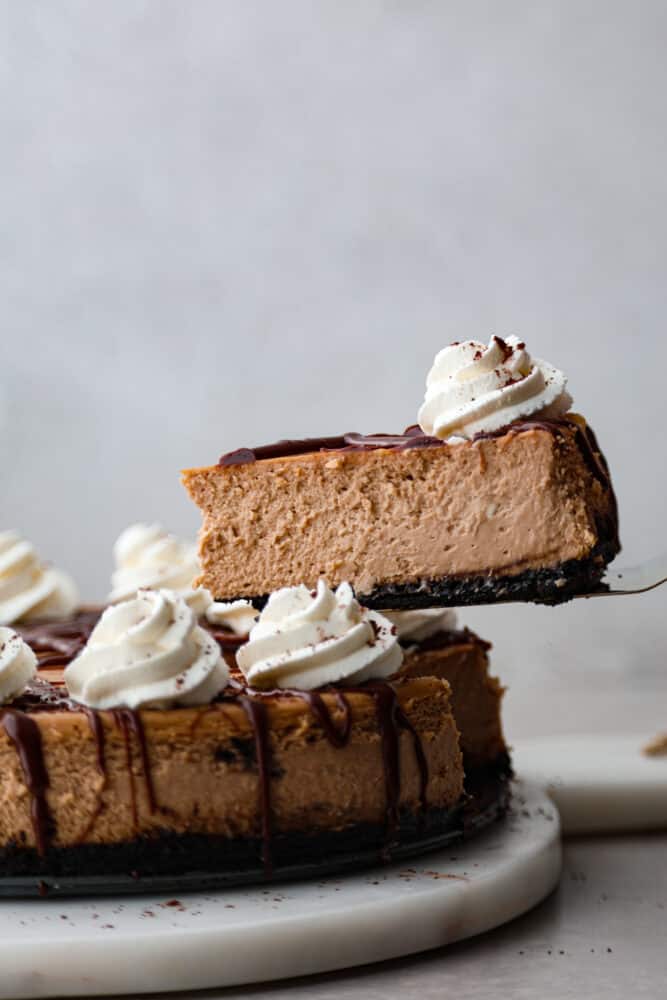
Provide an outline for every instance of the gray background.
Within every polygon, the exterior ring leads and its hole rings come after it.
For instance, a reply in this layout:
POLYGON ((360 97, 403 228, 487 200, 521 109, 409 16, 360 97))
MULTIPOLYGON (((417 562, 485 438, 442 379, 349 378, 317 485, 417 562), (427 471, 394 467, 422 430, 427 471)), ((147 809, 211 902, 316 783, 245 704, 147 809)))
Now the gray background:
MULTIPOLYGON (((227 448, 303 433, 400 429, 414 419, 435 350, 454 339, 512 332, 569 374, 576 405, 597 429, 616 475, 627 561, 637 561, 664 545, 667 207, 667 8, 663 2, 335 2, 44 2, 3 0, 0 27, 0 285, 3 314, 0 368, 0 526, 20 528, 48 558, 72 571, 88 599, 106 593, 113 538, 132 519, 158 519, 175 532, 194 535, 198 521, 177 480, 180 467, 212 461, 227 448)), ((633 713, 649 689, 667 693, 662 593, 643 598, 586 602, 555 610, 524 607, 474 610, 463 617, 495 640, 497 668, 513 687, 507 702, 510 732, 632 727, 633 713), (600 692, 582 714, 575 692, 583 685, 600 692)))

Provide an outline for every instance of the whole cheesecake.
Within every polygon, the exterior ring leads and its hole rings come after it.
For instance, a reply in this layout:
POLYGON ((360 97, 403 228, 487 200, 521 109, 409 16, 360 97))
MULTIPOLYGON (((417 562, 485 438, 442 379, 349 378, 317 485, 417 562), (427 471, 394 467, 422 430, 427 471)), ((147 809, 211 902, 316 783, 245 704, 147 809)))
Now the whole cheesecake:
POLYGON ((233 658, 243 636, 208 625, 231 669, 231 682, 211 704, 192 708, 93 711, 70 700, 63 684, 63 670, 85 646, 101 611, 93 608, 62 622, 23 627, 20 632, 39 658, 39 674, 17 700, 0 711, 0 759, 3 807, 0 811, 0 864, 3 875, 48 878, 99 874, 170 875, 198 871, 228 873, 236 879, 276 875, 309 861, 336 867, 365 851, 384 857, 433 837, 457 836, 497 817, 506 807, 508 766, 499 720, 501 688, 487 678, 486 645, 471 634, 442 630, 439 639, 431 638, 420 669, 415 644, 398 674, 389 680, 306 691, 249 689, 233 658), (460 704, 461 734, 451 705, 460 704), (458 678, 452 689, 446 674, 458 678), (464 779, 476 792, 464 792, 464 779))

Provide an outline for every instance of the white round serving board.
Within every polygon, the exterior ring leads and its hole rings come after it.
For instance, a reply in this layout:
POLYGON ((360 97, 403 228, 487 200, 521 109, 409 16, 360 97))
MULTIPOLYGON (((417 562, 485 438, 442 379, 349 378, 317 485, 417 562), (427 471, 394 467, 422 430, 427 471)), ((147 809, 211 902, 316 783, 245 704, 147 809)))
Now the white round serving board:
POLYGON ((512 749, 513 766, 520 777, 544 787, 558 807, 564 834, 598 833, 667 828, 667 756, 651 757, 641 753, 647 741, 647 734, 635 735, 568 736, 515 742, 512 749))
POLYGON ((177 900, 153 896, 0 902, 0 999, 23 998, 200 989, 310 974, 383 960, 447 944, 483 932, 520 915, 543 899, 557 884, 561 867, 560 829, 556 808, 537 787, 517 782, 511 814, 475 839, 401 863, 315 882, 292 882, 206 894, 185 894, 177 900))

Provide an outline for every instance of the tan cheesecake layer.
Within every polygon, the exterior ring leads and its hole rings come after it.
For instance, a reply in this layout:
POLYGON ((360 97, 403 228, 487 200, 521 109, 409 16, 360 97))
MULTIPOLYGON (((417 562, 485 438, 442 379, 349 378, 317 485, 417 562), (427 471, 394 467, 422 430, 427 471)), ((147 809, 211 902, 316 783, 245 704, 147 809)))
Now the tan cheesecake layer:
POLYGON ((500 681, 489 673, 488 645, 472 633, 465 630, 457 633, 440 633, 421 643, 406 646, 404 663, 401 669, 401 677, 436 677, 447 681, 451 689, 451 707, 460 735, 460 743, 466 771, 487 766, 507 753, 501 721, 501 706, 505 690, 500 681))
MULTIPOLYGON (((43 762, 49 783, 42 796, 48 812, 48 846, 124 843, 140 836, 170 834, 210 834, 232 839, 261 836, 264 823, 262 777, 256 761, 256 730, 240 701, 224 701, 202 709, 94 713, 98 731, 82 709, 27 711, 25 716, 38 728, 43 762)), ((298 696, 255 696, 265 709, 272 831, 277 832, 335 830, 362 823, 382 824, 386 820, 387 794, 381 718, 373 692, 359 689, 344 693, 352 728, 344 746, 333 746, 317 717, 298 696)), ((399 680, 391 689, 411 729, 398 727, 399 780, 396 807, 416 812, 421 804, 421 775, 416 739, 429 769, 424 801, 428 807, 453 808, 462 796, 463 776, 458 732, 450 710, 448 683, 433 677, 399 680)), ((4 723, 16 713, 4 711, 0 718, 0 843, 39 847, 33 816, 37 795, 30 790, 23 758, 4 723)), ((342 724, 342 710, 335 694, 321 694, 334 724, 342 724)))
POLYGON ((218 598, 262 597, 278 587, 302 583, 313 587, 321 576, 333 587, 347 579, 361 599, 380 607, 383 593, 409 585, 414 595, 423 590, 422 606, 437 602, 438 590, 430 585, 440 579, 485 577, 508 578, 589 559, 601 568, 618 548, 615 501, 603 459, 580 417, 549 424, 525 424, 482 440, 424 447, 362 448, 325 450, 185 471, 182 481, 204 517, 200 537, 201 583, 218 598), (600 546, 606 546, 605 556, 597 554, 600 546))

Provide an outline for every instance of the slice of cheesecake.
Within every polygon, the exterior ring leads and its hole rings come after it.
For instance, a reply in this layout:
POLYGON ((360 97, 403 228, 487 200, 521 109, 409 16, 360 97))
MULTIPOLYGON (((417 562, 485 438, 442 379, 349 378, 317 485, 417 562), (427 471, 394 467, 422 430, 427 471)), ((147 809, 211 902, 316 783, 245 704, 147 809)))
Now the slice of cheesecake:
POLYGON ((336 438, 287 442, 225 454, 215 466, 184 471, 183 482, 203 515, 199 549, 202 572, 197 582, 221 600, 246 598, 261 605, 271 590, 304 582, 312 588, 322 576, 333 586, 348 579, 362 603, 374 608, 412 608, 522 600, 558 603, 598 587, 606 565, 619 551, 617 508, 607 464, 585 419, 569 413, 563 417, 519 420, 500 430, 444 441, 412 428, 400 436, 349 434, 336 438))

